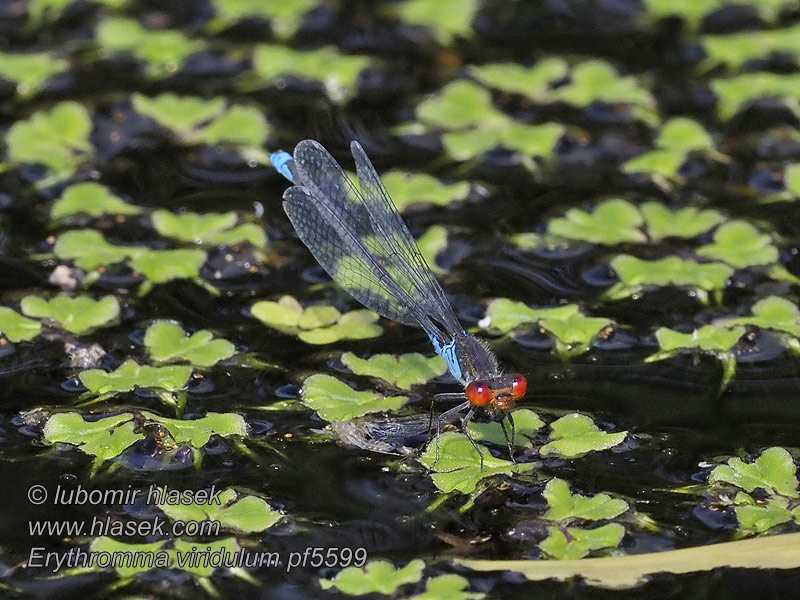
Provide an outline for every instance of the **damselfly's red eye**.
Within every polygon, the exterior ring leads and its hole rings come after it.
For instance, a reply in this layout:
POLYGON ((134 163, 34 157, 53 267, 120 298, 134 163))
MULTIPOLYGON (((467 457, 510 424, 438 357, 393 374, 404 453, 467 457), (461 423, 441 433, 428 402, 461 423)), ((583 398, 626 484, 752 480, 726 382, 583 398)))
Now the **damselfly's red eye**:
POLYGON ((527 388, 527 381, 525 377, 521 374, 515 374, 513 378, 511 386, 512 390, 512 395, 516 400, 522 397, 526 394, 527 388))
POLYGON ((466 389, 466 394, 470 403, 476 406, 486 406, 492 399, 492 391, 488 384, 484 381, 474 381, 469 383, 466 389))

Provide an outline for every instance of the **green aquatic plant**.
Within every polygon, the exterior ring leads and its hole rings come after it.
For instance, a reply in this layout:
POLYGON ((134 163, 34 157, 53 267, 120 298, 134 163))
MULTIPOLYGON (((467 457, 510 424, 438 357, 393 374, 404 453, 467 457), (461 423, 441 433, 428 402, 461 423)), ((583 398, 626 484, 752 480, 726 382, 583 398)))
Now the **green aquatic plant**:
POLYGON ((278 38, 285 39, 292 37, 301 25, 304 17, 312 10, 320 4, 320 0, 296 0, 284 3, 273 2, 267 3, 259 3, 248 0, 214 0, 213 4, 215 15, 207 24, 207 28, 211 33, 216 33, 231 27, 244 20, 255 18, 268 19, 272 31, 278 38))
POLYGON ((393 6, 393 10, 401 20, 408 24, 426 27, 432 29, 438 42, 442 45, 450 45, 455 38, 467 38, 472 36, 472 24, 479 5, 478 0, 452 0, 448 3, 444 3, 437 0, 407 0, 393 6))
POLYGON ((323 590, 335 588, 342 593, 350 595, 362 595, 372 593, 387 595, 394 594, 402 585, 417 583, 422 579, 425 563, 419 559, 414 559, 401 568, 395 568, 391 562, 384 560, 374 560, 369 562, 362 568, 353 566, 342 569, 333 579, 319 579, 319 583, 323 590))
POLYGON ((105 417, 95 420, 87 421, 82 414, 75 412, 55 413, 46 421, 42 431, 42 440, 49 444, 62 443, 76 446, 83 453, 93 457, 92 471, 96 472, 103 463, 118 456, 135 443, 145 438, 144 432, 137 428, 131 413, 126 413, 105 417))
POLYGON ((233 245, 247 243, 259 248, 264 248, 267 242, 265 231, 254 223, 246 223, 236 226, 238 218, 236 212, 199 214, 191 212, 185 212, 176 214, 165 210, 156 210, 151 216, 153 225, 157 232, 163 236, 185 242, 210 245, 233 245))
POLYGON ((717 110, 722 119, 730 119, 754 100, 763 97, 777 98, 796 115, 800 115, 800 104, 798 100, 796 91, 800 86, 800 73, 784 74, 766 72, 749 72, 726 78, 716 78, 711 81, 711 87, 717 98, 717 110))
POLYGON ((731 33, 719 35, 703 35, 701 41, 707 53, 707 58, 704 64, 708 67, 720 64, 724 64, 735 69, 740 68, 749 61, 765 58, 773 53, 793 56, 797 60, 800 56, 800 26, 796 25, 780 29, 768 30, 753 30, 740 33, 731 33))
POLYGON ((409 401, 407 396, 384 396, 375 392, 355 390, 345 383, 329 375, 323 374, 315 374, 305 379, 302 386, 301 393, 302 403, 316 412, 327 421, 341 421, 351 419, 375 412, 388 412, 395 411, 403 407, 409 401))
POLYGON ((211 521, 218 522, 224 529, 247 533, 262 532, 267 530, 283 518, 282 514, 274 509, 263 499, 254 495, 237 493, 233 488, 227 488, 218 495, 218 502, 199 502, 195 501, 189 504, 158 503, 157 505, 171 520, 192 521, 198 522, 211 521))
POLYGON ((793 459, 786 449, 779 447, 771 447, 766 449, 750 463, 736 457, 730 458, 727 462, 714 468, 709 477, 709 494, 717 509, 723 508, 730 509, 735 513, 740 531, 746 534, 763 533, 779 525, 789 522, 800 524, 800 509, 797 505, 798 489, 797 469, 793 459), (728 490, 730 485, 741 490, 734 497, 728 490))
POLYGON ((567 482, 558 478, 553 478, 546 485, 542 494, 548 505, 548 511, 541 517, 547 520, 560 522, 577 519, 591 521, 595 521, 615 518, 625 512, 631 507, 623 500, 601 493, 596 494, 590 497, 571 492, 567 482))
POLYGON ((708 263, 700 263, 674 256, 656 260, 645 260, 629 255, 620 255, 610 260, 610 266, 614 270, 620 281, 605 292, 607 298, 613 300, 624 298, 634 295, 651 286, 688 286, 694 289, 696 294, 705 302, 706 292, 723 290, 735 270, 726 264, 714 262, 708 263))
POLYGON ((651 201, 642 204, 639 208, 646 222, 648 238, 655 243, 667 238, 674 237, 686 239, 694 238, 708 231, 723 221, 724 217, 719 211, 712 209, 700 209, 693 206, 689 206, 672 211, 660 202, 651 201))
POLYGON ((603 526, 591 529, 585 529, 573 527, 568 528, 564 531, 557 527, 547 527, 549 536, 538 545, 542 551, 551 558, 562 560, 576 560, 586 556, 593 551, 605 549, 617 548, 625 535, 625 530, 623 526, 617 523, 610 523, 603 526))
MULTIPOLYGON (((514 445, 520 447, 529 446, 533 437, 545 424, 536 413, 528 409, 518 409, 513 412, 513 417, 515 425, 515 436, 514 445)), ((479 422, 471 419, 466 428, 474 440, 487 442, 503 447, 507 446, 506 436, 510 427, 506 426, 506 434, 504 434, 501 424, 495 421, 479 422)))
POLYGON ((48 168, 48 175, 37 184, 43 187, 69 179, 76 174, 82 164, 89 161, 93 157, 94 149, 89 139, 92 128, 92 121, 87 111, 80 103, 65 100, 47 111, 34 112, 27 120, 18 120, 10 127, 5 136, 8 161, 15 166, 26 164, 41 164, 48 168))
POLYGON ((413 385, 420 385, 442 375, 447 371, 447 367, 443 359, 437 355, 429 358, 419 353, 413 353, 400 355, 380 354, 363 359, 349 352, 342 355, 342 363, 356 374, 380 378, 396 387, 405 390, 410 390, 413 385))
POLYGON ((38 336, 42 328, 42 324, 38 321, 24 317, 10 307, 0 306, 0 333, 8 340, 14 343, 31 340, 38 336))
POLYGON ((197 367, 210 367, 222 360, 229 358, 235 354, 235 346, 230 342, 224 339, 214 339, 213 334, 207 330, 201 330, 189 335, 178 325, 169 321, 159 320, 150 325, 145 334, 144 342, 151 357, 158 362, 165 362, 186 361, 197 367))
MULTIPOLYGON (((99 217, 105 215, 132 215, 142 213, 142 208, 126 202, 111 192, 107 187, 95 182, 82 182, 68 186, 57 200, 51 206, 50 216, 54 219, 61 219, 78 215, 87 215, 91 217, 99 217)), ((98 233, 92 231, 92 235, 98 233)))
POLYGON ((277 302, 269 301, 260 301, 251 306, 251 313, 265 325, 283 332, 293 334, 306 343, 319 345, 334 343, 341 340, 366 339, 380 336, 384 331, 377 323, 378 315, 369 310, 359 309, 342 314, 333 306, 312 306, 304 309, 296 299, 290 296, 283 296, 277 302))
POLYGON ((453 202, 463 201, 469 195, 471 188, 470 183, 463 181, 448 184, 442 183, 439 179, 423 173, 412 173, 401 171, 390 171, 380 176, 383 184, 400 212, 411 206, 422 204, 432 204, 438 206, 445 206, 453 202))
POLYGON ((699 351, 716 357, 723 364, 723 374, 720 387, 720 391, 724 390, 735 374, 736 366, 736 358, 733 350, 746 330, 742 327, 734 327, 730 329, 713 325, 706 325, 689 333, 678 332, 665 327, 656 330, 655 335, 660 347, 659 351, 646 358, 644 362, 652 362, 666 359, 685 351, 699 351))
POLYGON ((601 317, 588 317, 582 314, 578 305, 571 304, 550 308, 531 308, 524 303, 504 298, 496 298, 489 303, 485 318, 479 322, 483 329, 491 332, 508 333, 524 324, 536 324, 555 339, 557 353, 566 356, 576 355, 588 351, 592 340, 613 324, 612 320, 601 317))
POLYGON ((407 600, 483 600, 487 594, 476 592, 472 592, 466 591, 470 584, 469 580, 457 574, 443 574, 426 580, 426 590, 420 594, 411 597, 407 600))
POLYGON ((20 304, 21 310, 26 316, 52 321, 60 327, 71 333, 82 334, 97 328, 109 325, 119 317, 120 307, 117 298, 109 295, 97 300, 87 296, 80 296, 73 298, 61 295, 48 300, 38 296, 30 295, 23 298, 20 304))
POLYGON ((347 101, 356 94, 358 76, 372 63, 368 57, 355 55, 342 55, 334 47, 327 47, 314 50, 301 51, 283 46, 263 44, 256 47, 253 54, 253 68, 260 84, 273 84, 288 76, 309 80, 321 81, 329 98, 334 101, 341 102, 347 101))
POLYGON ((727 483, 738 487, 749 493, 759 489, 771 494, 776 494, 792 498, 800 497, 795 463, 788 451, 780 447, 766 448, 753 462, 748 463, 737 457, 730 458, 726 464, 717 466, 711 473, 709 477, 709 484, 727 483))
POLYGON ((576 413, 564 416, 551 423, 550 442, 540 447, 540 455, 545 456, 553 455, 571 459, 582 457, 590 452, 610 449, 622 443, 628 435, 627 431, 609 433, 601 430, 590 417, 576 413))
POLYGON ((727 327, 739 325, 748 325, 788 333, 796 338, 800 338, 800 310, 797 305, 784 298, 774 296, 770 296, 755 303, 752 308, 752 316, 723 318, 715 321, 715 325, 727 327))
POLYGON ((62 260, 71 260, 75 266, 88 271, 94 271, 99 267, 103 267, 121 263, 130 258, 134 258, 147 253, 148 249, 142 246, 125 246, 110 244, 99 231, 90 229, 68 231, 58 236, 54 245, 53 252, 56 257, 62 260))
MULTIPOLYGON (((200 588, 211 597, 218 597, 219 593, 212 582, 211 577, 216 572, 224 569, 213 565, 211 561, 192 559, 200 552, 207 552, 211 555, 235 556, 245 550, 234 537, 200 543, 190 539, 170 539, 148 543, 130 543, 119 541, 110 537, 101 537, 93 539, 89 546, 90 552, 112 556, 152 556, 154 560, 113 561, 110 567, 120 579, 113 587, 118 588, 131 584, 139 576, 154 570, 176 569, 192 576, 200 588)), ((256 582, 244 569, 238 568, 227 569, 231 574, 252 584, 256 582)), ((95 563, 92 567, 82 569, 78 568, 76 574, 88 571, 99 571, 106 570, 95 563)))
POLYGON ((132 96, 132 104, 138 113, 149 118, 175 134, 183 144, 227 145, 236 147, 247 158, 263 163, 267 162, 268 157, 262 148, 270 132, 264 113, 253 107, 236 105, 226 106, 227 102, 224 98, 205 99, 168 93, 151 98, 135 92, 132 96))
POLYGON ((177 72, 189 57, 201 51, 206 47, 203 41, 185 36, 181 31, 171 29, 151 30, 144 27, 136 20, 119 17, 110 17, 101 21, 97 27, 95 37, 98 44, 104 51, 111 53, 129 53, 145 63, 149 77, 157 79, 165 78, 177 72))
POLYGON ((538 61, 531 67, 525 67, 517 63, 493 63, 477 66, 471 66, 467 68, 469 74, 483 84, 491 88, 506 92, 518 94, 535 101, 543 103, 553 101, 552 92, 554 84, 565 79, 569 72, 568 62, 560 58, 545 58, 538 61))
POLYGON ((570 70, 569 82, 552 90, 552 98, 582 108, 598 102, 614 105, 622 105, 630 107, 632 115, 646 122, 655 122, 657 117, 655 100, 649 90, 642 86, 639 79, 634 76, 621 76, 611 64, 601 60, 587 60, 574 65, 570 70))
MULTIPOLYGON (((699 28, 704 18, 717 10, 730 6, 741 4, 732 0, 644 0, 644 4, 649 14, 657 18, 673 16, 679 16, 694 29, 699 28)), ((792 5, 791 0, 759 0, 755 2, 746 2, 747 6, 754 7, 763 18, 771 21, 776 19, 782 10, 792 5)))
POLYGON ((92 369, 81 371, 77 377, 88 390, 81 396, 82 400, 99 402, 125 392, 131 392, 138 388, 153 390, 165 403, 181 408, 185 399, 178 396, 185 388, 194 369, 190 366, 169 366, 155 367, 147 365, 140 365, 132 359, 128 359, 111 372, 100 369, 92 369))
POLYGON ((18 96, 25 98, 37 94, 53 76, 68 71, 69 63, 63 59, 55 57, 47 53, 12 53, 0 52, 0 77, 16 84, 16 92, 18 96))
POLYGON ((655 149, 629 160, 622 165, 622 169, 629 173, 645 173, 674 180, 679 174, 679 170, 688 157, 689 153, 697 151, 714 152, 714 141, 705 129, 696 121, 683 117, 676 117, 666 122, 662 125, 655 143, 655 149))
POLYGON ((430 441, 418 461, 429 470, 432 481, 439 491, 445 493, 458 492, 464 494, 472 494, 482 479, 498 475, 507 475, 536 468, 533 463, 515 465, 512 461, 495 458, 485 446, 481 450, 483 458, 465 435, 453 432, 446 432, 430 441))
POLYGON ((134 270, 145 278, 139 289, 139 296, 146 295, 156 285, 182 279, 189 279, 213 294, 218 294, 216 289, 200 277, 200 270, 207 259, 207 254, 201 249, 176 249, 174 250, 148 250, 131 258, 130 265, 134 270))
POLYGON ((644 219, 636 207, 623 199, 611 199, 598 204, 591 213, 576 209, 569 209, 563 218, 556 218, 549 221, 548 226, 549 233, 569 239, 578 240, 607 245, 615 245, 626 242, 640 243, 645 242, 647 238, 642 230, 644 219))
MULTIPOLYGON (((245 438, 248 434, 248 425, 241 415, 234 413, 224 413, 208 412, 205 416, 194 419, 173 419, 159 416, 146 411, 141 413, 149 423, 157 424, 167 431, 175 444, 188 444, 196 449, 200 449, 207 444, 214 435, 226 438, 245 438)), ((162 387, 165 378, 163 372, 158 374, 162 387)), ((173 378, 173 383, 177 382, 179 378, 173 378)))
POLYGON ((713 238, 713 243, 697 248, 697 254, 705 257, 722 261, 740 269, 753 266, 768 265, 777 262, 779 256, 777 248, 773 245, 769 235, 761 233, 752 225, 745 221, 731 221, 720 226, 715 232, 713 238))
MULTIPOLYGON (((517 151, 529 158, 534 157, 549 159, 554 156, 556 143, 567 129, 559 123, 547 123, 532 125, 516 121, 494 108, 488 91, 472 82, 460 80, 449 84, 436 94, 422 101, 417 107, 417 116, 424 129, 444 130, 442 140, 449 155, 458 160, 469 160, 500 146, 517 151)), ((527 165, 533 169, 533 163, 528 159, 527 165)))

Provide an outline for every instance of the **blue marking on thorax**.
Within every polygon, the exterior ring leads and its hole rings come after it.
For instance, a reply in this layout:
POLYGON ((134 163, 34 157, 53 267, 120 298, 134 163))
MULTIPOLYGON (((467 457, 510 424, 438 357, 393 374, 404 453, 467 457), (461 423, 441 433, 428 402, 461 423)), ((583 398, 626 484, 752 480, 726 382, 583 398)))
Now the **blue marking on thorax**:
POLYGON ((269 157, 270 161, 275 169, 282 175, 291 182, 294 183, 293 158, 289 153, 281 150, 270 154, 269 157))
POLYGON ((445 361, 451 374, 459 380, 462 380, 462 371, 456 354, 455 345, 455 338, 443 346, 436 337, 430 334, 428 334, 431 341, 436 351, 445 361))

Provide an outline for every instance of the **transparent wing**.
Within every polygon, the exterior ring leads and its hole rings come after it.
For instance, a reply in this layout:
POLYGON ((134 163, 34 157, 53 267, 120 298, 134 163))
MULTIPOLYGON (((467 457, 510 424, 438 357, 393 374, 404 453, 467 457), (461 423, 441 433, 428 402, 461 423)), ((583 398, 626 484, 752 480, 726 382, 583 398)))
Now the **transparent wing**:
POLYGON ((287 190, 285 208, 298 234, 329 274, 361 303, 388 318, 407 324, 422 326, 429 333, 439 334, 442 327, 449 337, 462 330, 441 288, 420 253, 414 240, 387 194, 370 162, 359 145, 354 143, 353 150, 362 191, 358 190, 330 154, 318 143, 311 139, 298 143, 294 153, 297 186, 287 190))

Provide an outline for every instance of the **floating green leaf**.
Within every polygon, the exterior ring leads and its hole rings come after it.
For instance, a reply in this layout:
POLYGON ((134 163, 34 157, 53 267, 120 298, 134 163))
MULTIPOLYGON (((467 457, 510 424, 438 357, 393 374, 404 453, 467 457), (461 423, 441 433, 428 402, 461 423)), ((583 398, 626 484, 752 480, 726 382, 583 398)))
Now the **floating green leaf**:
POLYGON ((428 228, 416 241, 421 253, 433 272, 438 273, 446 271, 437 265, 436 256, 447 247, 448 237, 447 229, 442 226, 435 225, 428 228))
POLYGON ((491 300, 488 306, 486 316, 480 323, 484 329, 506 333, 525 323, 535 323, 555 337, 557 350, 561 354, 579 354, 588 350, 591 341, 605 329, 612 325, 612 320, 600 317, 588 317, 582 314, 579 307, 573 304, 550 308, 531 308, 524 303, 502 298, 491 300))
POLYGON ((634 115, 651 123, 656 119, 655 101, 651 93, 643 87, 635 76, 620 76, 611 64, 601 60, 587 60, 572 67, 570 74, 570 82, 553 90, 552 95, 556 100, 560 100, 579 107, 585 107, 595 102, 632 106, 634 115))
POLYGON ((770 236, 759 232, 753 225, 744 221, 733 221, 722 225, 716 231, 713 237, 714 243, 700 247, 697 251, 698 255, 723 261, 737 268, 771 264, 778 261, 778 249, 772 245, 770 236))
POLYGON ((690 333, 684 333, 661 327, 655 333, 662 352, 667 353, 673 353, 680 350, 697 349, 708 352, 717 353, 723 353, 728 352, 734 347, 745 332, 744 328, 738 327, 731 329, 707 325, 690 333))
POLYGON ((430 127, 439 128, 446 130, 461 129, 488 123, 489 127, 505 121, 506 117, 492 105, 491 96, 487 90, 471 82, 463 80, 457 80, 448 84, 438 92, 422 101, 416 108, 416 113, 419 120, 430 127))
POLYGON ((278 302, 268 301, 259 301, 251 307, 251 313, 267 326, 288 333, 295 334, 303 341, 310 344, 328 344, 343 340, 372 338, 382 334, 384 330, 376 323, 379 316, 371 311, 361 309, 342 314, 335 307, 325 306, 313 306, 304 309, 294 297, 284 295, 278 302))
POLYGON ((470 191, 470 184, 466 182, 459 182, 446 185, 436 178, 426 174, 397 171, 391 171, 382 175, 382 181, 399 211, 403 211, 410 206, 424 203, 428 203, 438 206, 445 206, 449 203, 465 199, 470 191))
POLYGON ((238 227, 234 227, 237 220, 236 212, 199 214, 191 212, 177 214, 164 210, 157 210, 152 215, 152 223, 160 235, 187 242, 210 244, 233 244, 247 242, 258 247, 264 247, 266 243, 266 235, 261 228, 253 224, 245 224, 238 227))
POLYGON ((704 150, 709 151, 714 149, 714 143, 711 137, 699 123, 691 119, 683 117, 678 117, 670 120, 663 124, 656 140, 656 149, 629 160, 621 167, 628 172, 645 172, 671 178, 677 177, 680 166, 684 163, 689 152, 704 150))
POLYGON ((791 301, 775 296, 770 296, 755 303, 752 308, 753 317, 739 317, 716 320, 715 324, 728 327, 734 325, 749 325, 786 332, 796 336, 800 337, 800 309, 791 301))
POLYGON ((593 451, 599 451, 609 449, 622 443, 627 435, 627 431, 612 434, 605 432, 598 428, 590 417, 576 413, 573 413, 560 418, 551 424, 551 442, 541 447, 540 452, 542 456, 555 455, 570 459, 578 458, 593 451))
MULTIPOLYGON (((51 218, 58 219, 74 215, 85 214, 95 218, 104 215, 130 215, 140 213, 142 209, 134 205, 127 203, 117 196, 113 194, 103 185, 93 182, 82 182, 67 187, 62 194, 53 204, 51 210, 51 218)), ((97 234, 94 239, 103 239, 97 231, 91 231, 92 234, 97 234)), ((85 232, 76 232, 86 234, 89 230, 85 232)))
POLYGON ((800 25, 772 30, 752 30, 741 33, 730 33, 722 35, 705 35, 700 38, 708 56, 706 62, 709 67, 717 64, 725 64, 732 68, 737 69, 743 66, 748 61, 762 59, 773 53, 778 53, 795 56, 795 61, 800 55, 800 25))
POLYGON ((780 99, 796 114, 800 114, 800 105, 797 98, 797 90, 800 85, 800 74, 796 73, 788 74, 781 74, 761 71, 745 73, 725 79, 715 79, 711 81, 711 87, 718 99, 718 112, 723 119, 729 119, 752 101, 761 97, 771 97, 780 99))
POLYGON ((150 250, 132 258, 130 262, 131 267, 146 278, 140 289, 140 296, 148 293, 153 285, 164 283, 180 279, 191 279, 203 287, 207 287, 200 277, 200 270, 207 258, 206 252, 199 249, 178 249, 174 250, 160 250, 156 251, 150 250))
POLYGON ((693 238, 709 230, 723 221, 722 214, 713 209, 701 210, 693 206, 689 206, 678 210, 672 211, 659 202, 645 202, 640 208, 647 225, 648 236, 652 242, 659 242, 665 238, 676 237, 687 239, 693 238))
POLYGON ((55 75, 66 71, 69 67, 69 63, 62 59, 56 58, 46 53, 31 53, 21 54, 0 52, 0 77, 17 84, 16 93, 22 97, 32 96, 41 90, 49 79, 55 75))
MULTIPOLYGON (((248 433, 248 425, 242 416, 234 413, 222 413, 210 412, 201 418, 181 420, 163 417, 147 412, 141 412, 149 421, 157 423, 168 431, 176 443, 180 444, 187 443, 196 448, 201 448, 208 443, 212 435, 217 435, 225 438, 236 437, 245 438, 248 433)), ((176 385, 180 380, 181 373, 165 373, 162 368, 153 378, 158 380, 158 385, 144 385, 136 383, 137 387, 158 387, 168 390, 167 385, 176 385), (167 380, 171 378, 172 384, 167 380)), ((143 380, 147 376, 142 376, 143 380)))
POLYGON ((457 574, 443 574, 429 579, 426 583, 426 591, 420 594, 413 596, 408 600, 481 600, 486 597, 486 594, 466 591, 469 586, 469 580, 457 574))
POLYGON ((548 556, 561 560, 575 560, 585 557, 592 551, 608 548, 617 548, 625 534, 625 529, 621 524, 611 523, 601 527, 590 529, 568 528, 566 534, 560 529, 556 527, 548 527, 549 536, 538 545, 548 556))
POLYGON ((271 30, 280 38, 285 39, 291 37, 297 30, 301 24, 304 16, 314 8, 320 4, 320 0, 295 0, 291 2, 265 3, 252 2, 252 0, 215 0, 214 5, 216 16, 208 24, 208 29, 214 33, 228 28, 245 19, 256 18, 269 19, 271 30))
POLYGON ((182 65, 186 59, 204 49, 204 42, 186 37, 181 31, 168 29, 150 30, 143 27, 135 20, 125 18, 113 17, 101 21, 97 28, 95 38, 100 46, 108 52, 127 52, 148 64, 148 74, 156 78, 162 78, 174 74, 182 65))
POLYGON ((355 354, 347 352, 342 357, 343 364, 356 374, 380 378, 401 389, 408 390, 414 385, 422 384, 445 373, 448 369, 443 359, 438 355, 428 358, 419 353, 414 353, 399 355, 379 354, 366 359, 359 358, 355 354))
POLYGON ((429 27, 435 32, 437 41, 443 45, 448 45, 452 42, 454 37, 466 38, 471 36, 472 30, 471 25, 478 8, 478 0, 457 0, 444 3, 437 0, 408 0, 397 5, 395 9, 399 17, 408 24, 429 27))
POLYGON ((42 326, 40 322, 25 317, 8 307, 0 307, 0 333, 11 342, 16 343, 23 341, 30 341, 40 333, 42 326))
MULTIPOLYGON (((530 446, 530 440, 545 424, 536 413, 528 409, 519 409, 512 412, 515 425, 515 446, 521 447, 530 446)), ((475 441, 484 441, 505 447, 507 443, 501 424, 495 421, 487 422, 477 422, 473 420, 468 424, 467 429, 475 441)), ((506 424, 506 432, 510 437, 510 425, 506 424)))
POLYGON ((248 148, 259 149, 264 143, 269 133, 268 124, 262 112, 254 108, 235 105, 227 108, 225 98, 205 99, 187 96, 177 96, 168 92, 152 98, 137 93, 132 95, 132 103, 137 112, 152 119, 161 126, 175 133, 186 144, 226 144, 248 148))
POLYGON ((734 509, 740 530, 747 533, 763 533, 776 526, 793 520, 800 521, 800 512, 797 508, 789 510, 789 500, 781 497, 772 497, 758 503, 750 496, 741 492, 736 497, 736 505, 734 509))
POLYGON ((318 374, 308 377, 304 382, 302 388, 302 403, 314 410, 324 419, 328 421, 339 421, 351 419, 375 412, 396 411, 407 403, 408 398, 404 396, 383 396, 374 392, 353 390, 350 386, 335 378, 324 374, 318 374))
POLYGON ((557 218, 550 221, 548 225, 549 233, 570 239, 579 240, 608 245, 614 245, 626 242, 643 242, 647 239, 641 228, 644 220, 636 207, 625 200, 617 199, 611 199, 598 204, 591 214, 578 209, 571 209, 567 211, 564 218, 557 218))
POLYGON ((23 313, 30 317, 53 320, 61 327, 72 333, 81 334, 96 328, 101 327, 118 318, 120 309, 117 299, 113 296, 105 296, 97 301, 87 296, 80 296, 73 298, 66 296, 57 296, 48 301, 43 298, 31 295, 23 298, 20 305, 23 313))
POLYGON ((492 63, 479 66, 468 66, 468 72, 476 79, 488 87, 507 92, 519 94, 535 101, 544 102, 551 101, 553 84, 564 79, 569 71, 566 61, 560 58, 546 58, 536 62, 533 67, 525 67, 516 63, 492 63))
POLYGON ((201 330, 189 335, 177 324, 162 320, 154 322, 146 331, 144 341, 151 356, 156 362, 168 362, 178 360, 183 360, 200 367, 209 367, 234 355, 235 349, 234 345, 225 339, 214 339, 212 333, 207 330, 201 330))
POLYGON ((80 165, 91 158, 93 151, 89 138, 92 128, 90 116, 82 105, 76 102, 61 102, 48 111, 35 112, 26 120, 16 121, 9 129, 5 137, 9 161, 13 164, 43 164, 50 170, 50 176, 39 185, 49 185, 72 177, 77 171, 80 165))
POLYGON ((267 502, 257 496, 244 494, 240 495, 231 487, 219 493, 219 505, 215 502, 194 502, 190 504, 175 504, 161 503, 157 505, 170 519, 175 520, 203 522, 204 521, 218 521, 222 527, 248 533, 265 531, 281 519, 283 515, 271 508, 267 502))
POLYGON ((624 500, 614 498, 602 493, 589 497, 578 494, 572 494, 566 481, 554 477, 547 484, 543 492, 544 497, 550 507, 542 518, 553 521, 564 521, 572 519, 578 519, 594 521, 615 518, 630 508, 624 500))
POLYGON ((420 463, 432 471, 431 476, 434 484, 441 492, 446 493, 457 491, 464 494, 469 494, 473 492, 481 479, 497 475, 510 475, 515 472, 533 469, 535 465, 531 463, 516 465, 510 461, 494 458, 487 447, 482 447, 483 462, 476 449, 465 435, 453 432, 447 432, 430 441, 425 451, 419 458, 420 463))
POLYGON ((752 492, 757 489, 762 489, 769 493, 794 498, 799 497, 795 463, 790 454, 784 448, 778 447, 766 448, 752 463, 747 463, 737 457, 730 458, 725 465, 719 465, 712 472, 709 478, 709 484, 726 483, 732 484, 748 492, 752 492))
POLYGON ((48 443, 65 443, 74 445, 82 452, 94 457, 95 470, 105 461, 118 456, 137 441, 144 439, 145 435, 142 431, 137 431, 133 419, 133 414, 128 413, 102 418, 98 420, 87 421, 80 413, 75 412, 55 413, 49 417, 43 428, 43 440, 48 443))
POLYGON ((335 101, 344 101, 355 95, 358 75, 371 64, 367 56, 341 55, 333 46, 307 51, 301 51, 283 46, 262 44, 256 47, 253 56, 253 66, 257 76, 266 83, 273 83, 287 76, 322 81, 329 97, 335 101))
POLYGON ((402 586, 420 581, 426 564, 422 560, 414 559, 402 568, 396 569, 391 562, 384 560, 369 561, 363 568, 349 567, 342 569, 333 580, 319 579, 320 586, 325 590, 335 588, 344 594, 353 595, 362 595, 370 593, 377 593, 385 595, 393 594, 402 586))
MULTIPOLYGON (((644 0, 644 4, 650 14, 658 18, 672 16, 680 16, 693 28, 699 28, 705 17, 722 8, 739 4, 731 0, 644 0)), ((755 2, 749 2, 745 5, 754 9, 766 20, 775 20, 783 9, 793 5, 787 0, 759 0, 755 2)))
POLYGON ((121 246, 108 243, 100 232, 92 229, 66 231, 57 238, 53 251, 56 257, 62 260, 72 260, 77 267, 90 271, 102 266, 113 265, 134 257, 140 256, 148 252, 147 248, 139 246, 121 246))
POLYGON ((734 272, 730 266, 720 263, 701 263, 672 256, 657 260, 643 260, 630 255, 620 255, 611 260, 610 264, 621 281, 605 293, 611 299, 623 298, 637 293, 647 286, 688 286, 707 291, 723 289, 734 272))
POLYGON ((177 391, 186 387, 193 370, 191 366, 172 366, 156 367, 140 365, 130 358, 110 373, 100 369, 91 369, 80 372, 78 376, 80 380, 92 396, 104 396, 110 394, 132 391, 136 388, 161 389, 167 391, 177 391))

